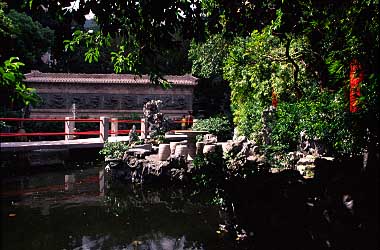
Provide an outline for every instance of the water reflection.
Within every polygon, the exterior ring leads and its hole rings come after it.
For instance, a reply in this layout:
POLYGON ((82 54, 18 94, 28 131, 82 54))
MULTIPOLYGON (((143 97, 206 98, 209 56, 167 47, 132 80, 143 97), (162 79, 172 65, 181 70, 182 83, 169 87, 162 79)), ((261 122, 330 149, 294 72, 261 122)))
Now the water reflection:
POLYGON ((180 189, 146 188, 122 185, 110 180, 109 174, 101 166, 78 170, 43 173, 27 176, 10 177, 1 179, 1 249, 150 249, 154 250, 185 249, 232 249, 215 232, 220 222, 217 209, 206 205, 200 200, 196 201, 191 198, 186 191, 180 189))
MULTIPOLYGON (((147 239, 143 241, 139 240, 135 240, 130 243, 125 245, 115 246, 109 249, 118 250, 155 250, 183 250, 187 249, 196 250, 206 249, 196 243, 187 241, 185 235, 178 238, 174 238, 169 236, 166 236, 161 233, 156 233, 143 236, 140 238, 147 239)), ((80 246, 72 249, 76 250, 103 249, 107 247, 107 242, 112 237, 109 235, 94 239, 88 236, 83 236, 81 240, 80 246)))
POLYGON ((71 174, 72 175, 65 175, 65 186, 64 186, 66 191, 71 190, 73 190, 75 181, 75 175, 71 174))

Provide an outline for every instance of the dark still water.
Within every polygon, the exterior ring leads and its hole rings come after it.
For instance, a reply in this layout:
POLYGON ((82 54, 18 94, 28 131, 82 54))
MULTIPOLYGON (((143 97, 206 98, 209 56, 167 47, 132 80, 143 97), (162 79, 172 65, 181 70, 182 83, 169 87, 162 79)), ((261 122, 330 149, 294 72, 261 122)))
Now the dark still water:
POLYGON ((80 165, 74 170, 65 170, 46 172, 25 176, 1 177, 1 250, 15 249, 19 250, 28 249, 84 249, 146 249, 158 250, 187 249, 231 249, 231 245, 216 233, 222 221, 218 209, 199 199, 195 200, 186 192, 176 188, 164 189, 160 188, 134 187, 119 184, 114 181, 110 181, 108 175, 100 165, 82 169, 80 165))

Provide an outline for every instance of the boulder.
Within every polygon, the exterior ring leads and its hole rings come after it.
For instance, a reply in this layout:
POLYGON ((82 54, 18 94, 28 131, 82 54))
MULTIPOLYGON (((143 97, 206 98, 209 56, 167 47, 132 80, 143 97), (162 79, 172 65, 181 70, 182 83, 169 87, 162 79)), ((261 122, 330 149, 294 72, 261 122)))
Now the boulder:
POLYGON ((212 144, 217 143, 217 136, 216 136, 212 134, 205 134, 204 137, 204 143, 207 144, 212 144))
POLYGON ((296 164, 296 170, 298 170, 301 174, 302 175, 307 178, 314 178, 315 173, 315 169, 318 167, 319 168, 327 166, 332 165, 334 158, 332 157, 320 157, 313 155, 307 155, 304 157, 299 159, 297 163, 296 164))

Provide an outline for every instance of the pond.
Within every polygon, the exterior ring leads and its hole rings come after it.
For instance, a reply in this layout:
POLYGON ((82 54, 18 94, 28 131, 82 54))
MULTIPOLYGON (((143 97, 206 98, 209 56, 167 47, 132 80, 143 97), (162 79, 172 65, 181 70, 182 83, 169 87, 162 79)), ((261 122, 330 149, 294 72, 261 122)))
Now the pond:
POLYGON ((186 249, 233 249, 233 243, 224 238, 217 233, 219 225, 223 223, 223 219, 218 208, 210 205, 199 197, 195 199, 189 192, 178 188, 153 188, 137 186, 130 186, 113 181, 100 163, 89 167, 79 164, 74 167, 59 170, 38 172, 26 175, 15 175, 1 178, 1 249, 39 249, 150 249, 155 250, 186 249))

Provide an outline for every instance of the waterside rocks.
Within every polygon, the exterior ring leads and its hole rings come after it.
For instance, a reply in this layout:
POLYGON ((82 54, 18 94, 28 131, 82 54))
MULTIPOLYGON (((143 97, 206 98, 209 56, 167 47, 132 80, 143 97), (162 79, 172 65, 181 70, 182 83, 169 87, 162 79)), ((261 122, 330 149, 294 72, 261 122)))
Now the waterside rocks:
POLYGON ((119 160, 117 161, 113 160, 109 160, 107 167, 112 170, 113 175, 118 179, 128 182, 133 183, 140 183, 138 184, 154 182, 155 180, 166 181, 184 181, 186 178, 186 173, 189 172, 188 164, 183 156, 176 156, 172 155, 166 160, 162 161, 158 159, 158 155, 151 155, 144 158, 139 158, 134 155, 129 154, 125 154, 123 160, 119 160))
POLYGON ((334 157, 323 157, 312 155, 307 155, 304 157, 300 158, 296 164, 296 170, 297 170, 306 178, 312 178, 315 176, 315 172, 316 168, 324 166, 332 165, 334 161, 334 157))

